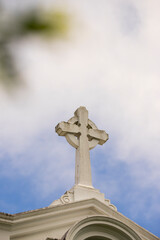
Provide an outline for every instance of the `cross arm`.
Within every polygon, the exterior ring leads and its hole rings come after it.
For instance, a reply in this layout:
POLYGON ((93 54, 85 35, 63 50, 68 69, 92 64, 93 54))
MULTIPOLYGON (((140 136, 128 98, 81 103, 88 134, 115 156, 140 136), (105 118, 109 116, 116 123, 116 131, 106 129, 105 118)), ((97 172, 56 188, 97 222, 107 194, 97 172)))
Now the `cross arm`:
POLYGON ((102 145, 109 139, 109 136, 105 131, 96 129, 89 129, 88 134, 88 136, 90 140, 95 139, 99 140, 99 144, 102 145))
POLYGON ((77 125, 66 122, 62 122, 58 124, 55 128, 55 130, 59 136, 64 136, 68 133, 71 133, 77 135, 79 132, 79 127, 77 125))

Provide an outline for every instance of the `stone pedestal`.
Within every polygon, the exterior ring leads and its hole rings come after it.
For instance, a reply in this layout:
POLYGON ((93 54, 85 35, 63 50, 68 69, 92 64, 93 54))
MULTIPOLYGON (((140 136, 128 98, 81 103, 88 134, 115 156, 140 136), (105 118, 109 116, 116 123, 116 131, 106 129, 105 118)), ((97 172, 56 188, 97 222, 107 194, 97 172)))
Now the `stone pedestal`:
POLYGON ((73 202, 77 202, 83 200, 92 199, 96 199, 110 207, 114 210, 117 211, 117 208, 112 204, 111 204, 109 199, 105 199, 105 198, 104 194, 99 191, 99 190, 92 187, 89 187, 81 185, 76 185, 68 191, 57 200, 53 201, 50 205, 50 207, 54 206, 61 205, 73 202))

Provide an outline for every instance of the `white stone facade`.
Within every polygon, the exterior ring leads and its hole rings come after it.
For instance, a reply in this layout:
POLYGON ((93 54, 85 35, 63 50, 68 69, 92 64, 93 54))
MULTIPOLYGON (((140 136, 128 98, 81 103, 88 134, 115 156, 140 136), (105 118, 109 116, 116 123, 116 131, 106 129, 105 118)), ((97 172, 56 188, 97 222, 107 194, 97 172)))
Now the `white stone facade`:
POLYGON ((84 200, 45 208, 27 212, 11 215, 0 213, 0 240, 48 240, 56 239, 61 240, 98 240, 106 240, 110 239, 115 240, 156 240, 160 239, 152 234, 110 207, 100 201, 96 199, 92 198, 93 199, 84 200))

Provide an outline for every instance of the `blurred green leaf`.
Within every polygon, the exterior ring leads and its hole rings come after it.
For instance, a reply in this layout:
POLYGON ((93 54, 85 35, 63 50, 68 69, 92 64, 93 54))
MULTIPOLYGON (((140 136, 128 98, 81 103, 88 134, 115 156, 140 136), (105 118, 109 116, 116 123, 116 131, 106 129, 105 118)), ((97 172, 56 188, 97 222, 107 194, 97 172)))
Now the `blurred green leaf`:
POLYGON ((65 12, 58 10, 51 10, 47 11, 40 9, 33 9, 26 12, 15 14, 5 14, 1 6, 0 8, 0 84, 7 88, 12 88, 15 86, 19 86, 22 81, 19 73, 16 67, 15 60, 12 55, 8 46, 12 44, 13 41, 18 40, 31 34, 36 35, 40 37, 64 37, 68 33, 69 27, 69 16, 65 12))
POLYGON ((58 11, 51 11, 45 12, 36 10, 32 10, 32 11, 21 17, 20 18, 20 32, 22 35, 25 34, 33 34, 50 35, 54 36, 61 35, 66 33, 68 29, 68 16, 62 12, 58 11))

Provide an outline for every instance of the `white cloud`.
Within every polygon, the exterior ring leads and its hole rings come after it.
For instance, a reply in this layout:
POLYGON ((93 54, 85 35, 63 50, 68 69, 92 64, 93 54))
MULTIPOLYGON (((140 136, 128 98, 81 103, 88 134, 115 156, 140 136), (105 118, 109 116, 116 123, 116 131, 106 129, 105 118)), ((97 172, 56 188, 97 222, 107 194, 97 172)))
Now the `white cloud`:
MULTIPOLYGON (((73 179, 74 163, 74 151, 67 147, 67 142, 57 137, 54 131, 54 127, 58 122, 69 119, 73 115, 73 111, 81 105, 85 105, 89 111, 89 116, 97 125, 101 129, 106 129, 110 135, 109 145, 113 152, 111 154, 115 161, 121 161, 127 164, 130 175, 136 180, 135 185, 140 188, 150 186, 159 190, 160 155, 159 151, 160 139, 159 135, 160 129, 160 88, 159 51, 160 33, 158 24, 160 20, 159 9, 159 1, 113 1, 91 1, 66 1, 65 6, 72 16, 72 27, 69 38, 46 43, 42 40, 31 38, 21 41, 14 45, 18 64, 27 80, 28 87, 13 99, 7 99, 4 93, 0 96, 1 106, 0 112, 1 142, 1 150, 13 158, 10 168, 10 173, 13 169, 20 174, 26 174, 30 175, 38 169, 38 173, 34 174, 34 181, 37 191, 42 191, 45 196, 60 186, 70 186, 73 179), (53 133, 47 133, 47 137, 41 141, 39 136, 45 136, 45 131, 53 133), (21 154, 22 158, 17 158, 17 154, 21 154), (148 166, 143 169, 143 165, 148 166)), ((114 180, 110 178, 110 182, 113 187, 113 195, 119 191, 114 180)), ((101 151, 107 156, 108 147, 103 147, 101 151)), ((99 184, 102 178, 98 178, 99 184)), ((62 0, 60 4, 65 4, 62 0)))

